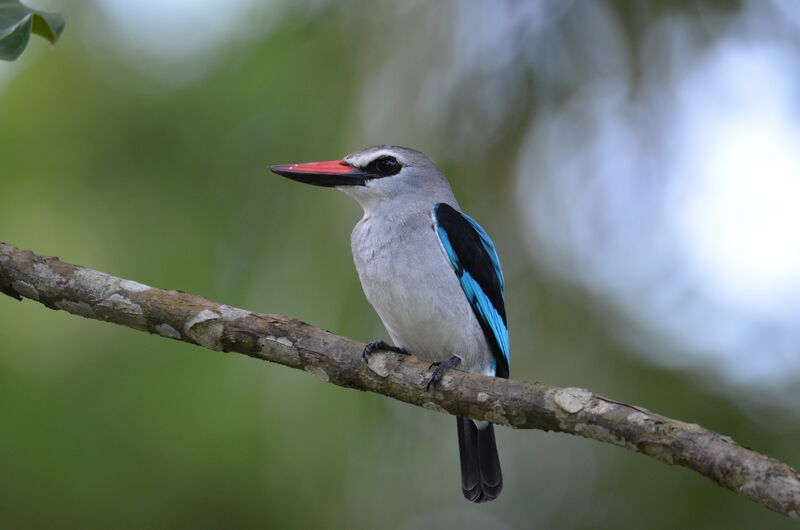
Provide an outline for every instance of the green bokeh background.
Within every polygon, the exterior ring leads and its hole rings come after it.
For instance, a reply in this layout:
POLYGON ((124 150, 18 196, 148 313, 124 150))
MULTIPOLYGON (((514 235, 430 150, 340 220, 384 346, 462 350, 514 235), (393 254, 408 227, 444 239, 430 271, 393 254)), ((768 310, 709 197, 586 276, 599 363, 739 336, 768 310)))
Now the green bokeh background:
MULTIPOLYGON (((398 143, 425 150, 445 168, 464 207, 494 235, 507 270, 513 377, 579 387, 708 427, 790 463, 800 457, 800 434, 789 416, 772 421, 780 430, 754 424, 732 399, 715 393, 713 380, 693 373, 656 367, 629 353, 615 340, 601 300, 550 278, 515 245, 522 237, 512 209, 509 148, 521 133, 510 123, 508 139, 465 161, 439 143, 420 145, 413 132, 385 130, 385 138, 367 137, 356 111, 365 74, 358 63, 370 43, 353 38, 359 24, 381 19, 380 5, 364 1, 307 9, 298 2, 267 30, 221 44, 196 80, 173 85, 154 79, 119 59, 141 51, 120 45, 90 3, 51 3, 69 22, 55 49, 36 38, 18 62, 0 69, 0 241, 154 286, 183 290, 254 311, 287 314, 362 342, 386 336, 363 296, 350 257, 349 232, 360 215, 359 207, 341 194, 286 181, 266 171, 269 164, 335 158, 371 143, 398 143)), ((236 355, 222 354, 3 297, 0 306, 0 528, 789 528, 789 521, 686 471, 610 446, 564 435, 499 429, 498 436, 507 490, 497 502, 476 506, 463 501, 458 484, 457 448, 452 418, 321 382, 311 375, 236 355)), ((638 2, 609 3, 631 29, 630 46, 636 46, 638 2)), ((696 2, 653 2, 659 9, 692 10, 696 2)), ((736 3, 702 3, 708 9, 737 9, 736 3)))

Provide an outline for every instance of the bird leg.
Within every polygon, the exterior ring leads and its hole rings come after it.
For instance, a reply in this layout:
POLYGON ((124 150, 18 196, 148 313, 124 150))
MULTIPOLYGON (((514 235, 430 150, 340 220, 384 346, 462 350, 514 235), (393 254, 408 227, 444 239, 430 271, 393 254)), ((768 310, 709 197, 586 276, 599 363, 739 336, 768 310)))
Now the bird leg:
POLYGON ((390 351, 396 353, 406 355, 410 355, 407 351, 402 348, 394 346, 388 344, 382 340, 369 342, 364 348, 362 356, 365 362, 368 361, 370 355, 376 351, 390 351))
POLYGON ((430 368, 436 367, 426 385, 426 391, 430 390, 431 385, 435 386, 443 377, 445 372, 449 369, 458 366, 462 360, 459 356, 454 356, 444 362, 438 361, 433 363, 428 367, 430 368))

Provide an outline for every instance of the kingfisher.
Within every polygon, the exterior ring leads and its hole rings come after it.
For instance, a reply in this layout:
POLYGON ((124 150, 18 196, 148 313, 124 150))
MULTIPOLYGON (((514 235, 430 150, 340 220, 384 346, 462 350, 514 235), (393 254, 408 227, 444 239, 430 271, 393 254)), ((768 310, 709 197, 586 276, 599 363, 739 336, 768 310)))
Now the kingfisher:
MULTIPOLYGON (((337 188, 356 200, 365 212, 351 234, 352 254, 364 293, 381 320, 393 344, 378 340, 365 345, 364 358, 379 350, 414 355, 431 363, 432 372, 426 388, 434 387, 448 369, 454 368, 502 378, 509 377, 509 342, 504 301, 504 278, 494 244, 486 232, 474 219, 462 212, 442 171, 423 153, 406 147, 379 145, 354 152, 340 160, 270 166, 273 172, 293 180, 318 186, 337 188)), ((497 450, 493 425, 489 422, 457 417, 457 429, 463 494, 469 501, 480 503, 496 499, 504 486, 497 450)))

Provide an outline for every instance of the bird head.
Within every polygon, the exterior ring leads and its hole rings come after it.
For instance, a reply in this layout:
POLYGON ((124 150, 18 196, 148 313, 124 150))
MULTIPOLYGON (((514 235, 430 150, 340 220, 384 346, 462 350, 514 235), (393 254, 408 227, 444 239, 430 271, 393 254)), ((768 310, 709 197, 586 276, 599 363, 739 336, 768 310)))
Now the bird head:
POLYGON ((270 167, 272 171, 287 178, 312 185, 337 188, 356 199, 366 210, 386 202, 400 199, 420 201, 427 203, 444 202, 455 203, 448 183, 439 168, 424 154, 418 151, 404 147, 380 145, 367 148, 350 154, 339 160, 294 164, 274 165, 270 167))

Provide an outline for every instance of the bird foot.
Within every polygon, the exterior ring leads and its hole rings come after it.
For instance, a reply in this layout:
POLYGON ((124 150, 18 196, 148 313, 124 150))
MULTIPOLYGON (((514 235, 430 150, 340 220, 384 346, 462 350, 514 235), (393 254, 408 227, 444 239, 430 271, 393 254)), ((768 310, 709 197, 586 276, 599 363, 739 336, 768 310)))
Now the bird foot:
POLYGON ((368 361, 370 355, 376 351, 389 351, 400 354, 406 355, 410 354, 402 348, 390 345, 383 341, 379 340, 368 343, 364 348, 362 356, 365 362, 368 361))
POLYGON ((449 369, 458 366, 461 362, 461 358, 457 356, 454 356, 443 362, 440 361, 432 363, 429 367, 429 369, 435 367, 433 372, 426 385, 426 391, 429 391, 432 385, 435 387, 438 382, 443 378, 445 372, 449 369))

